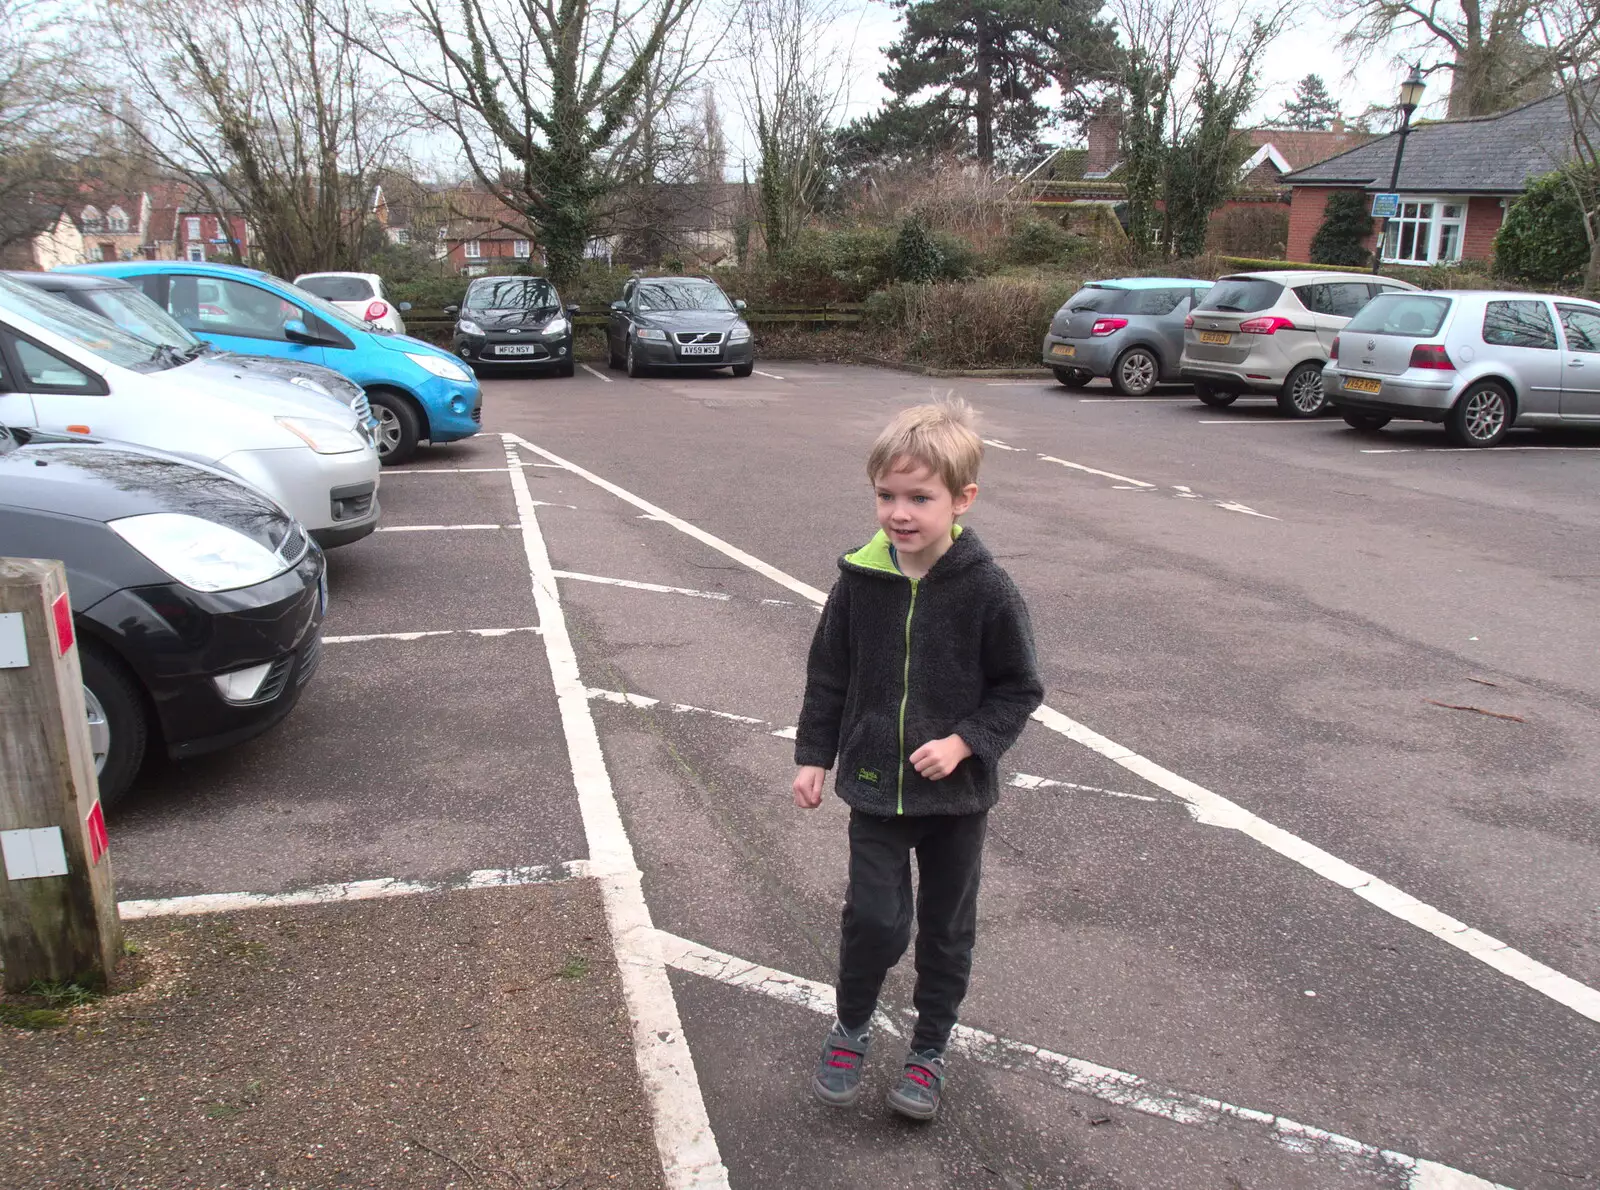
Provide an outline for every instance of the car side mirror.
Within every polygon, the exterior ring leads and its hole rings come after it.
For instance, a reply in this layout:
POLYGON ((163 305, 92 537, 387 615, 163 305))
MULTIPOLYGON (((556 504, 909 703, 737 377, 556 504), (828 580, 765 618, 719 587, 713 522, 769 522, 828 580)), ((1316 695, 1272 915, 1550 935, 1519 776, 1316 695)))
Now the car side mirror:
POLYGON ((457 305, 453 304, 442 307, 442 313, 448 316, 454 316, 458 314, 461 308, 457 305))
POLYGON ((568 315, 577 315, 580 311, 581 308, 579 304, 574 303, 567 306, 566 311, 568 315))
POLYGON ((610 309, 617 311, 626 311, 627 307, 627 302, 619 300, 610 303, 610 309))
POLYGON ((412 303, 408 302, 399 302, 397 308, 401 313, 408 312, 412 309, 412 303))
POLYGON ((312 334, 303 320, 299 319, 289 319, 283 325, 283 332, 288 341, 296 343, 309 345, 319 343, 317 337, 312 334))
POLYGON ((747 303, 741 299, 737 299, 734 303, 735 309, 739 311, 744 311, 747 307, 747 303))

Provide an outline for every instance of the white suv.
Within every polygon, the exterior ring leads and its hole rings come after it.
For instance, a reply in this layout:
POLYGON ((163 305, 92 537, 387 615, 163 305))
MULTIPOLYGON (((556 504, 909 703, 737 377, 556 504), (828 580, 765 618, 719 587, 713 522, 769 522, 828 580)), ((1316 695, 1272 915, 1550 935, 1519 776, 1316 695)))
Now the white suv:
POLYGON ((410 302, 394 303, 385 294, 380 276, 372 273, 342 272, 323 272, 298 275, 294 280, 294 284, 363 320, 374 328, 405 335, 406 329, 401 314, 411 309, 410 302))
POLYGON ((1336 334, 1375 294, 1418 288, 1404 281, 1336 271, 1287 270, 1235 274, 1219 279, 1185 321, 1184 346, 1180 364, 1180 377, 1193 383, 1199 400, 1210 406, 1223 408, 1245 393, 1273 394, 1285 416, 1314 417, 1328 408, 1322 377, 1336 334))

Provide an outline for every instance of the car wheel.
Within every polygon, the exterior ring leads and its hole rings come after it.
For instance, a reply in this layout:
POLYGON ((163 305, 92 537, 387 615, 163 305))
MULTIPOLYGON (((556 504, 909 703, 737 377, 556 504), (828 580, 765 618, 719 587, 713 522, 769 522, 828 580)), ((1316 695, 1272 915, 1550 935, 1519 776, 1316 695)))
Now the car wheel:
POLYGON ((101 801, 108 806, 119 800, 134 780, 145 757, 149 730, 140 694, 119 663, 102 655, 96 646, 80 640, 80 660, 91 748, 98 778, 101 801))
POLYGON ((635 352, 633 339, 629 338, 626 348, 625 366, 627 375, 631 378, 638 378, 644 376, 645 368, 638 360, 635 352))
POLYGON ((1052 371, 1058 383, 1067 388, 1077 390, 1086 387, 1093 378, 1093 373, 1084 369, 1070 368, 1053 368, 1052 371))
POLYGON ((420 436, 420 424, 416 413, 406 398, 391 392, 381 390, 368 393, 373 412, 378 419, 377 438, 380 461, 385 465, 394 465, 406 462, 414 455, 420 436))
POLYGON ((623 357, 618 353, 612 345, 611 339, 608 334, 606 346, 607 346, 608 366, 611 370, 621 370, 624 365, 623 357))
POLYGON ((1308 418, 1317 416, 1327 409, 1329 404, 1324 389, 1322 376, 1323 364, 1319 362, 1307 362, 1296 366, 1287 376, 1277 399, 1280 410, 1287 416, 1297 418, 1308 418))
POLYGON ((739 378, 745 378, 751 376, 754 370, 754 366, 753 362, 732 365, 731 370, 734 377, 739 378))
POLYGON ((1492 446, 1502 440, 1509 428, 1512 418, 1512 400, 1509 392, 1499 383, 1485 382, 1473 386, 1460 397, 1447 415, 1445 425, 1448 441, 1459 447, 1482 448, 1492 446))
POLYGON ((1357 431, 1369 433, 1379 431, 1392 420, 1390 416, 1345 409, 1340 413, 1346 424, 1357 431))
POLYGON ((576 364, 573 359, 569 358, 557 366, 556 373, 559 377, 570 378, 575 375, 576 364))
POLYGON ((1208 407, 1217 408, 1224 408, 1234 403, 1239 394, 1220 390, 1210 384, 1203 382, 1195 382, 1194 389, 1197 398, 1208 407))
POLYGON ((1146 348, 1136 347, 1128 350, 1121 355, 1113 366, 1110 379, 1114 390, 1123 396, 1142 396, 1148 394, 1155 386, 1159 377, 1159 363, 1154 354, 1146 348))

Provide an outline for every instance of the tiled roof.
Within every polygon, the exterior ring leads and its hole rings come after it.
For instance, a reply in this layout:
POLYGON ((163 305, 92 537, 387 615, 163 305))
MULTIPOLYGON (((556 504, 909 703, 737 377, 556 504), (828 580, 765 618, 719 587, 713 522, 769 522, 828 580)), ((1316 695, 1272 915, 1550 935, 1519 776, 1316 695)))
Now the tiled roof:
POLYGON ((1355 131, 1326 131, 1267 128, 1246 130, 1250 143, 1257 148, 1271 144, 1289 164, 1291 170, 1302 169, 1340 153, 1345 152, 1373 139, 1372 134, 1355 131))
MULTIPOLYGON (((1407 193, 1514 194, 1522 191, 1532 177, 1551 171, 1570 158, 1571 131, 1565 98, 1558 94, 1493 116, 1422 124, 1411 128, 1402 158, 1398 189, 1407 193)), ((1393 133, 1285 177, 1290 185, 1357 185, 1369 189, 1388 188, 1399 134, 1393 133)))

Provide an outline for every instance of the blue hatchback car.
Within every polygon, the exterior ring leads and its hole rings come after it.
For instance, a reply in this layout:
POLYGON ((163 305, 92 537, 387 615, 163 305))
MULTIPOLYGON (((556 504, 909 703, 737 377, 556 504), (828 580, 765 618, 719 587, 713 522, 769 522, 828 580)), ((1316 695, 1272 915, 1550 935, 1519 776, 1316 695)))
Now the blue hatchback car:
POLYGON ((477 434, 481 421, 481 388, 472 373, 444 350, 414 338, 380 331, 331 303, 270 274, 226 264, 180 261, 138 261, 75 266, 71 269, 122 278, 141 287, 149 297, 200 338, 224 350, 320 364, 340 373, 364 388, 376 417, 380 457, 385 464, 402 463, 411 457, 420 441, 447 442, 477 434))

